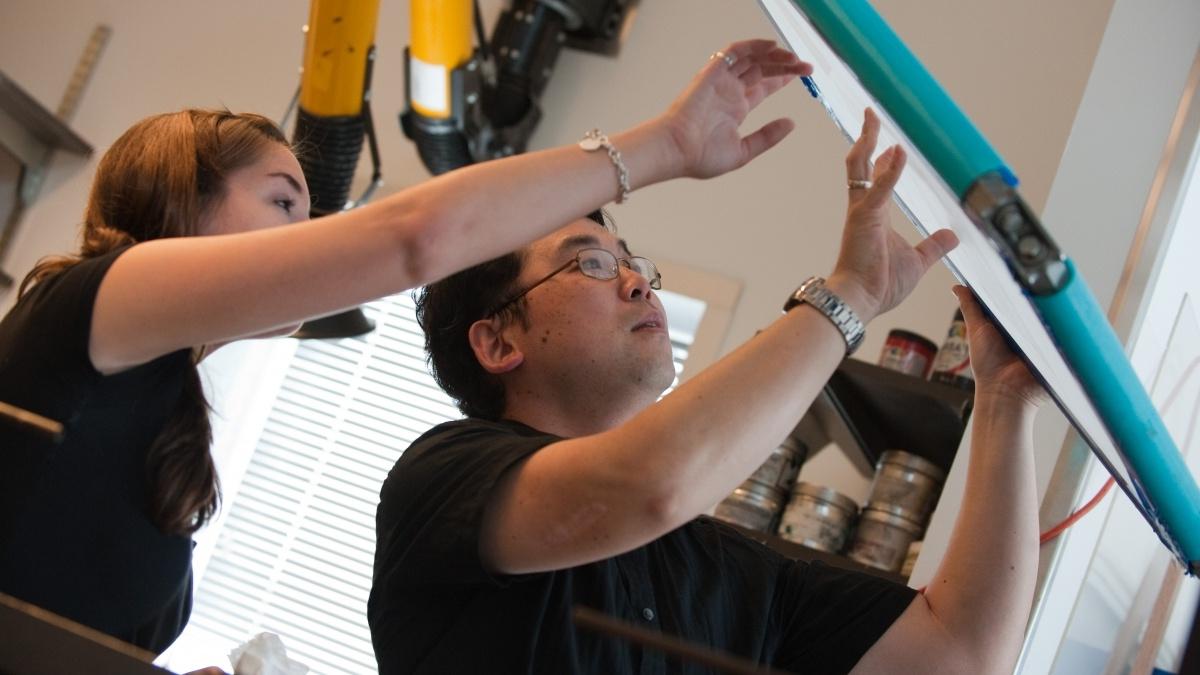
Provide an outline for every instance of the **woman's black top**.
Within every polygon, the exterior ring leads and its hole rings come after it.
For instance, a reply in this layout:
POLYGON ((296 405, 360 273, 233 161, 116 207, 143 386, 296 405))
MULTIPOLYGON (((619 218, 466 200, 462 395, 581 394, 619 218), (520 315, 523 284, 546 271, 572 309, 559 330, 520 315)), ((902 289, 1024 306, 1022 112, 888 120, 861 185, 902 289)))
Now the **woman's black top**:
POLYGON ((174 641, 186 623, 191 605, 191 537, 163 534, 149 519, 145 455, 177 403, 189 365, 190 350, 181 350, 112 376, 103 376, 92 366, 88 348, 93 308, 102 278, 127 247, 80 263, 36 284, 0 322, 0 400, 62 423, 65 433, 58 443, 5 419, 0 419, 0 591, 152 651, 161 652, 174 641))

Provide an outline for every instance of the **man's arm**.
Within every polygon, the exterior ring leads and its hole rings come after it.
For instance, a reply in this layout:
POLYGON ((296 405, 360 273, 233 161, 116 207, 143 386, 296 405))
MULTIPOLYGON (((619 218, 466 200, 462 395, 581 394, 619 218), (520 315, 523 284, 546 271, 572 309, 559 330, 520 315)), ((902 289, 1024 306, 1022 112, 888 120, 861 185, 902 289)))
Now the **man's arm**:
POLYGON ((1018 357, 1014 356, 964 287, 956 288, 966 321, 977 386, 965 498, 943 562, 925 594, 917 598, 861 660, 853 672, 857 674, 907 672, 938 673, 1011 673, 1017 661, 1032 601, 1038 562, 1038 517, 1031 428, 1037 406, 1044 394, 1018 357))
MULTIPOLYGON (((570 567, 617 555, 660 537, 710 508, 760 465, 802 417, 846 353, 842 335, 827 318, 808 305, 800 305, 756 337, 626 423, 605 433, 563 441, 546 447, 507 473, 497 486, 484 525, 480 551, 486 564, 500 573, 525 573, 570 567)), ((957 242, 949 231, 939 232, 914 248, 888 226, 887 213, 891 192, 903 169, 905 155, 895 147, 879 157, 870 190, 852 190, 841 256, 827 285, 866 321, 893 306, 909 293, 929 267, 957 242)), ((846 160, 850 178, 863 179, 873 174, 869 162, 880 125, 873 114, 868 112, 862 135, 846 160)))

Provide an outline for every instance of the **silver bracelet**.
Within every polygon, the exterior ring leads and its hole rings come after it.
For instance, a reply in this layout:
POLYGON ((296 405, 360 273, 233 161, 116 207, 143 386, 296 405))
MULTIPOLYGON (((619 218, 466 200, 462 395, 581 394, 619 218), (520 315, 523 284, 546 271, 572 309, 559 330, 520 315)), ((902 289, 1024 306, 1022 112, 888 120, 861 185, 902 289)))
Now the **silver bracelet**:
POLYGON ((593 152, 601 148, 605 149, 610 159, 616 168, 619 188, 619 192, 616 199, 616 203, 621 204, 628 200, 631 193, 628 170, 619 152, 606 135, 598 129, 592 129, 586 133, 579 143, 579 147, 588 152, 593 152))

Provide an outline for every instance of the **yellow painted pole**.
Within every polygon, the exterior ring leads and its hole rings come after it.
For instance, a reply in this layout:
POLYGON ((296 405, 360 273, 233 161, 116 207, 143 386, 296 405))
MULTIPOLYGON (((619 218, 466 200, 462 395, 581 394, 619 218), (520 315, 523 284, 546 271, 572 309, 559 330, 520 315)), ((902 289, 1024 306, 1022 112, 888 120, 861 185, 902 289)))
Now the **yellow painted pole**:
POLYGON ((299 105, 308 112, 322 117, 357 116, 361 111, 367 53, 374 42, 380 0, 312 0, 307 31, 299 105))
POLYGON ((417 113, 430 118, 443 119, 449 117, 451 109, 450 72, 472 58, 472 0, 411 0, 409 83, 412 107, 417 113))

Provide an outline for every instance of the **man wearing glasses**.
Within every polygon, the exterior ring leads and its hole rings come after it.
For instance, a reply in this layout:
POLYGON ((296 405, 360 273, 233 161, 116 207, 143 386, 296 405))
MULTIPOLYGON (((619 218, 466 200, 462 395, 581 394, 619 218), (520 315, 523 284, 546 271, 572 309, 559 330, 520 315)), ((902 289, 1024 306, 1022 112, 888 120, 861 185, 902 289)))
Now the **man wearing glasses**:
POLYGON ((850 205, 840 258, 828 280, 810 281, 787 302, 788 311, 759 335, 661 400, 674 375, 657 268, 634 254, 596 212, 523 249, 447 278, 424 289, 417 306, 435 376, 468 418, 437 426, 418 439, 399 459, 381 491, 374 581, 368 611, 380 672, 615 673, 708 672, 624 641, 581 631, 570 623, 571 609, 578 605, 761 663, 799 672, 1012 672, 1031 601, 1037 554, 1036 500, 1029 443, 1038 387, 965 291, 959 293, 970 328, 978 395, 967 503, 938 576, 925 594, 870 576, 787 559, 701 515, 750 474, 801 418, 839 362, 861 341, 862 323, 898 304, 956 240, 946 231, 912 247, 889 227, 886 207, 905 160, 901 149, 888 150, 869 166, 879 124, 869 112, 862 136, 848 156, 850 205))

